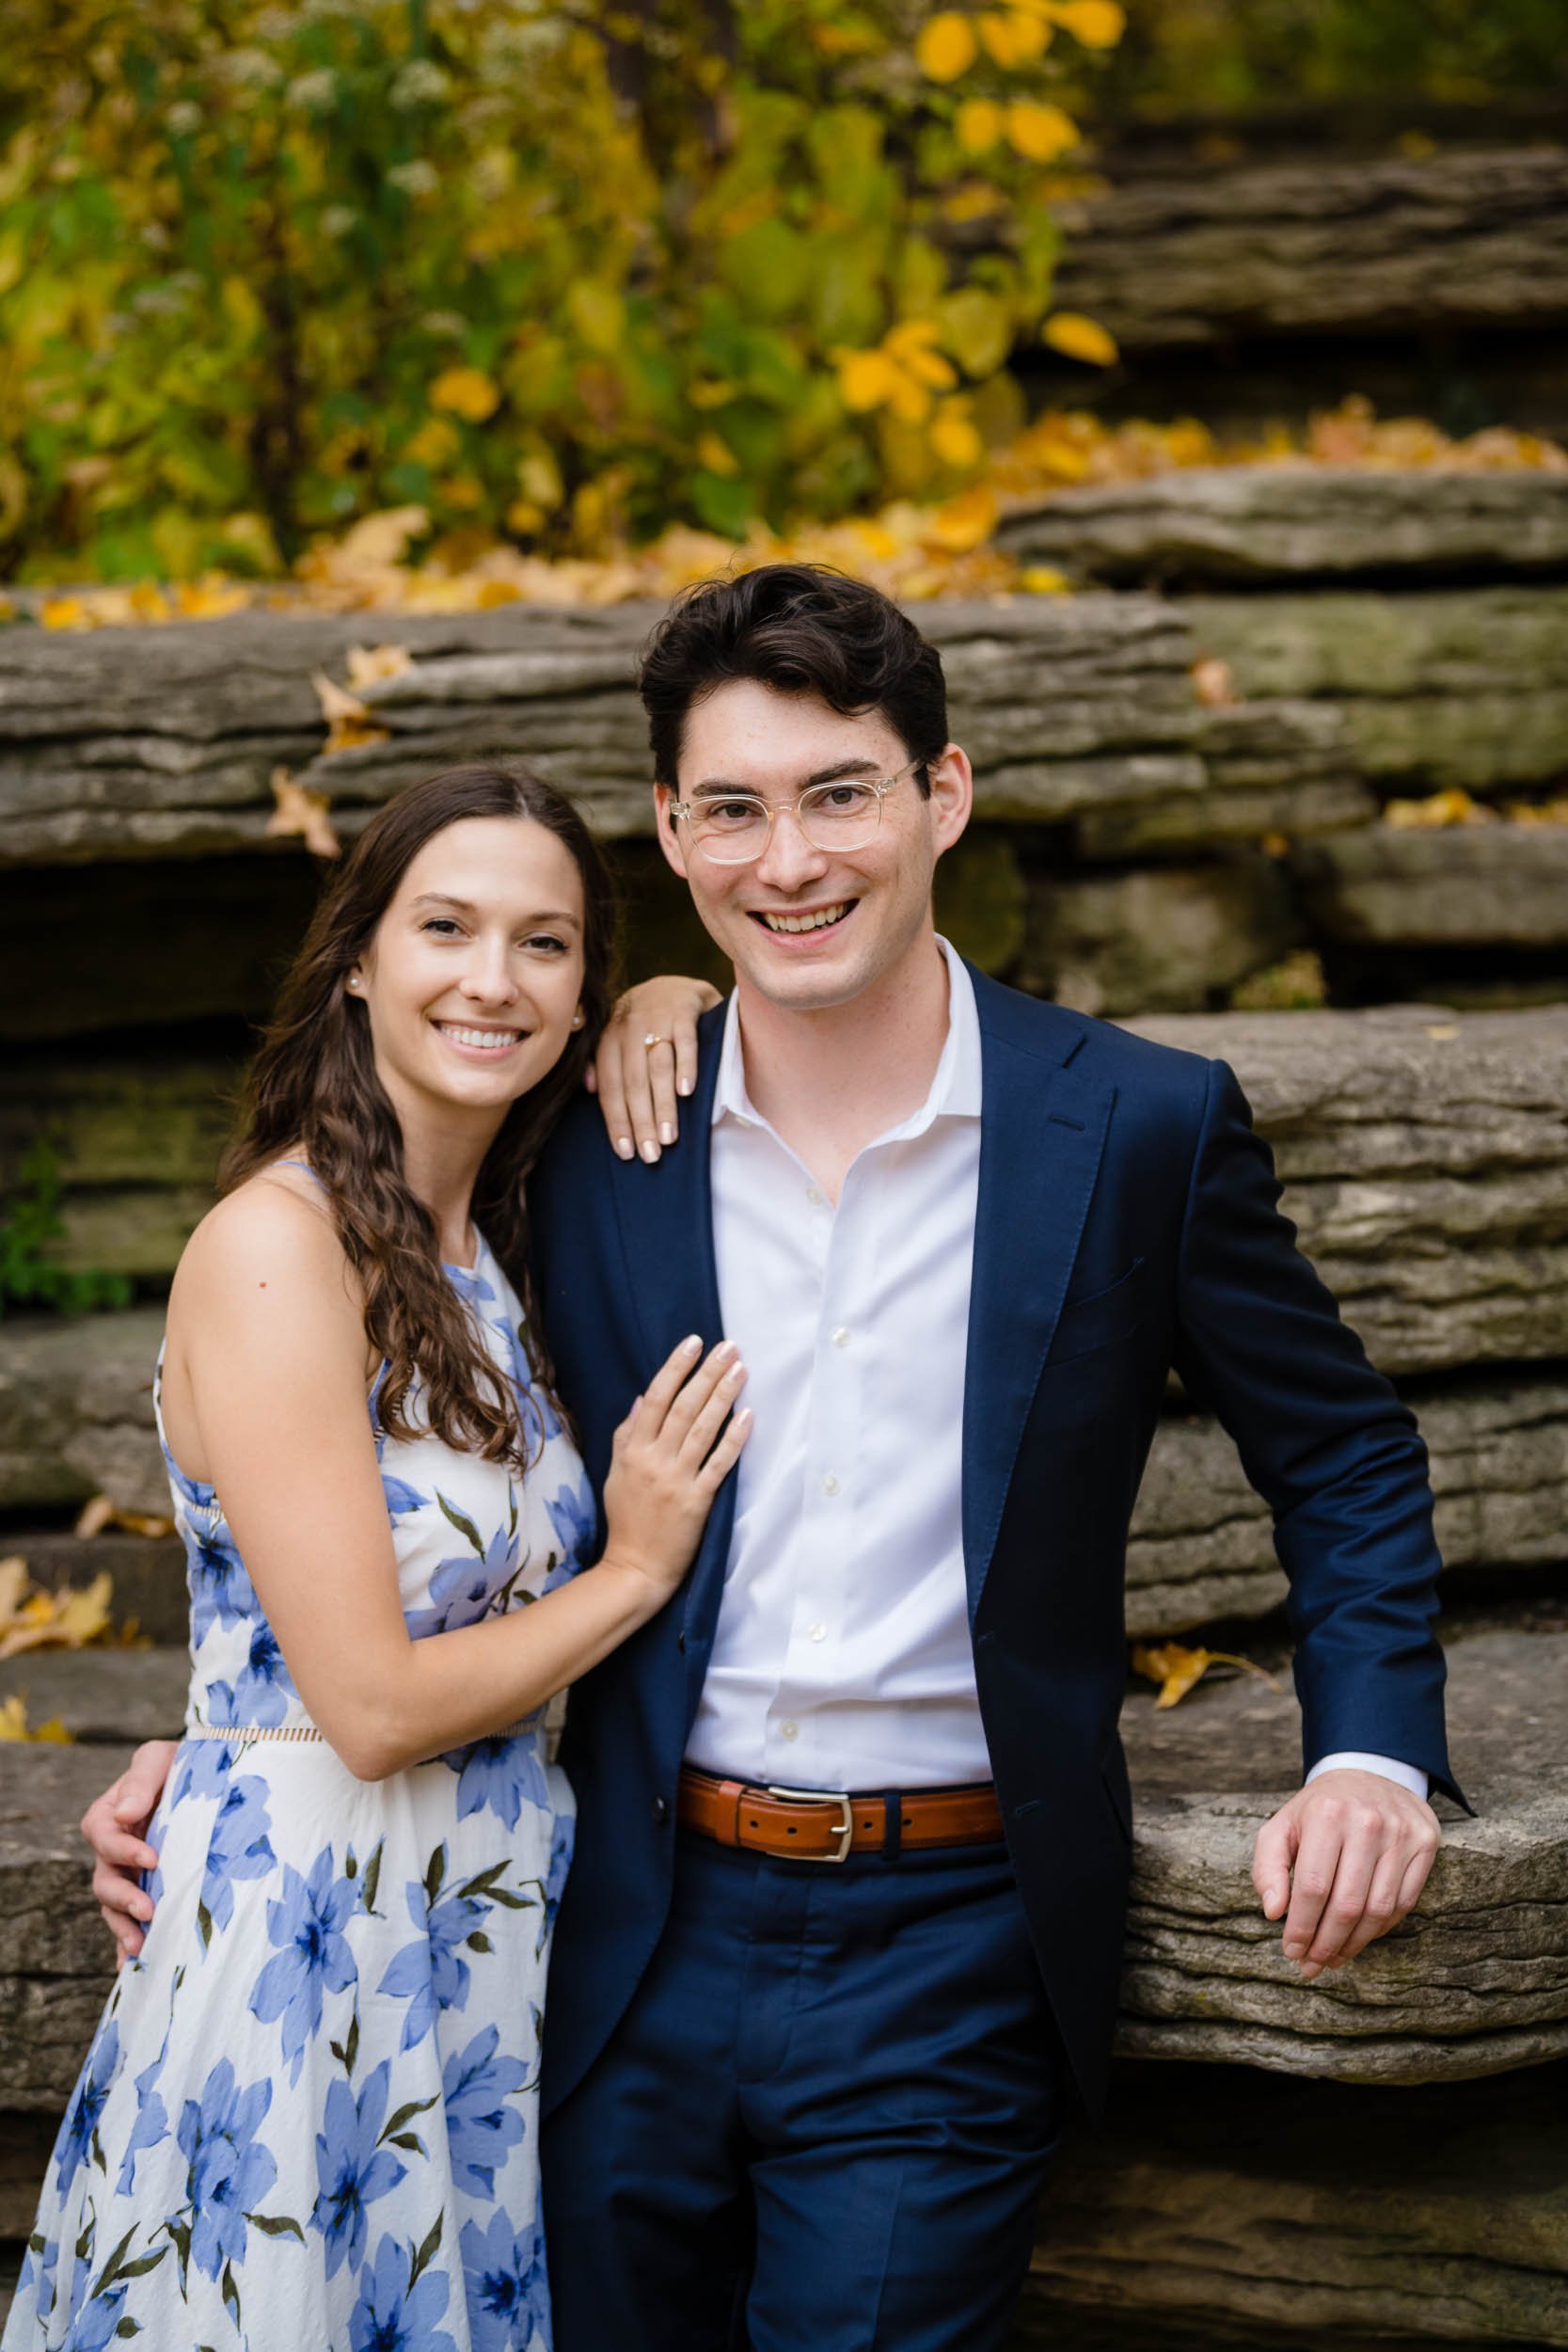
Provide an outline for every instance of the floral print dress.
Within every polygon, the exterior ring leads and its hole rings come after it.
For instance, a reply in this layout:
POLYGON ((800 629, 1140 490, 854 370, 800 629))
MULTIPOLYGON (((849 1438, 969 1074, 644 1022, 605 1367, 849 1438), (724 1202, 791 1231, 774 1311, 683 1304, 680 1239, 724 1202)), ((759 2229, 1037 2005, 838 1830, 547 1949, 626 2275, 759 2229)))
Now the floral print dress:
MULTIPOLYGON (((551 2341, 540 2216, 536 2090, 546 1955, 573 1839, 572 1795, 536 1721, 371 1784, 355 1778, 309 1725, 214 1489, 182 1473, 165 1443, 176 1515, 187 1551, 193 1668, 184 1738, 153 1824, 155 1915, 139 1957, 119 1973, 59 2133, 4 2341, 4 2352, 94 2352, 137 2335, 155 2352, 548 2352, 551 2341)), ((530 1375, 516 1297, 483 1241, 473 1269, 448 1268, 496 1361, 516 1385, 543 1450, 526 1479, 425 1435, 392 1440, 371 1407, 407 1624, 416 1639, 525 1605, 577 1571, 595 1526, 593 1498, 572 1442, 530 1375)))

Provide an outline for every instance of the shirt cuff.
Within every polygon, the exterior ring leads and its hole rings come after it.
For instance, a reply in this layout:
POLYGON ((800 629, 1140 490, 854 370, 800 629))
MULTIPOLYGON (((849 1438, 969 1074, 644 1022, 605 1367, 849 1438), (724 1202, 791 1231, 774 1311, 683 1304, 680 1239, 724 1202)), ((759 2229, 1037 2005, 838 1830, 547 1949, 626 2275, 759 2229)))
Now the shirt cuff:
POLYGON ((1392 1780, 1423 1801, 1429 1799, 1429 1774, 1422 1769, 1375 1754, 1357 1752, 1337 1752, 1317 1760, 1306 1776, 1306 1786, 1328 1770, 1354 1769, 1368 1772, 1392 1780))

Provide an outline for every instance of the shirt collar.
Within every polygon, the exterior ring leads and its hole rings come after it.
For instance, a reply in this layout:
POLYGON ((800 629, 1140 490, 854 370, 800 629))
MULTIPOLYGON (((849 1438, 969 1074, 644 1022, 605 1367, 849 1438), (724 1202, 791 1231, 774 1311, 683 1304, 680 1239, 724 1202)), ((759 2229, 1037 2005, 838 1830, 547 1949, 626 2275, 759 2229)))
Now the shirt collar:
MULTIPOLYGON (((947 1033, 927 1096, 916 1111, 878 1141, 907 1139, 922 1133, 939 1117, 977 1118, 981 1115, 982 1077, 981 1037, 973 984, 967 966, 946 940, 938 933, 936 942, 946 962, 949 987, 949 1020, 947 1033)), ((728 998, 711 1118, 715 1126, 726 1116, 758 1127, 768 1124, 752 1103, 746 1085, 736 992, 728 998)))

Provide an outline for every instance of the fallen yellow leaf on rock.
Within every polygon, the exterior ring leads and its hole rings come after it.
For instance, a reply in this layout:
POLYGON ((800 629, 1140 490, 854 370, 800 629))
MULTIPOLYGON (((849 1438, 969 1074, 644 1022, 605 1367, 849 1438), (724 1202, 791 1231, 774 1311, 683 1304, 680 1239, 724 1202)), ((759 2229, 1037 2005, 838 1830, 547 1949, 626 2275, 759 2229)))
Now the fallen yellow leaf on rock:
POLYGON ((113 1580, 105 1570, 79 1592, 67 1587, 57 1592, 40 1591, 29 1593, 0 1620, 0 1659, 42 1647, 79 1648, 98 1640, 110 1631, 109 1606, 113 1580))
POLYGON ((340 856, 341 845, 328 817, 329 803, 326 794, 303 787, 282 767, 275 769, 270 781, 276 805, 264 827, 268 836, 300 836, 312 853, 326 859, 340 856))
POLYGON ((1161 1645, 1134 1645, 1131 1658, 1134 1671, 1162 1685, 1153 1704, 1157 1709, 1172 1708, 1192 1690, 1213 1663, 1227 1663, 1260 1677, 1276 1693, 1282 1690, 1278 1680, 1255 1662, 1238 1655, 1172 1643, 1161 1645))
POLYGON ((1442 828, 1495 821, 1495 811, 1477 803, 1460 787, 1449 787, 1420 800, 1391 800, 1384 808, 1383 818, 1390 826, 1402 829, 1442 828))
POLYGON ((1241 699, 1235 688, 1233 674, 1228 664, 1218 657, 1209 657, 1194 664, 1192 675, 1197 701, 1207 707, 1217 707, 1234 705, 1241 699))
POLYGON ((74 1737, 58 1718, 50 1718, 34 1729, 28 1727, 24 1697, 13 1694, 0 1702, 0 1741, 17 1741, 65 1744, 72 1742, 74 1737))
POLYGON ((413 656, 406 646, 395 644, 384 644, 373 647, 352 646, 347 650, 346 660, 350 688, 356 690, 405 673, 414 667, 413 656))
POLYGON ((1050 314, 1041 328, 1041 340, 1053 348, 1068 356, 1092 365, 1108 366, 1115 364, 1120 355, 1116 341, 1104 327, 1083 314, 1070 311, 1059 311, 1050 314))

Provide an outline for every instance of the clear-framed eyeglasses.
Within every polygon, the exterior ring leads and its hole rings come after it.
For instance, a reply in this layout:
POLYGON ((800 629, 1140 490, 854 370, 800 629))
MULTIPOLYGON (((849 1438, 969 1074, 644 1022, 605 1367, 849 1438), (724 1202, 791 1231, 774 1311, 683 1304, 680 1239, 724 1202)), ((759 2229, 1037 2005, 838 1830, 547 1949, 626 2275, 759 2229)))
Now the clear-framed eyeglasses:
POLYGON ((687 826, 691 845, 711 863, 732 866, 752 863, 764 855, 775 818, 784 810, 790 812, 806 842, 826 854, 863 848, 874 838, 881 823, 883 802, 898 783, 927 763, 917 757, 880 781, 849 776, 818 781, 803 788, 792 803, 775 803, 741 791, 712 792, 670 804, 673 818, 687 826))

